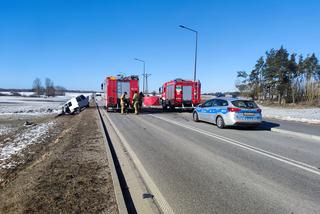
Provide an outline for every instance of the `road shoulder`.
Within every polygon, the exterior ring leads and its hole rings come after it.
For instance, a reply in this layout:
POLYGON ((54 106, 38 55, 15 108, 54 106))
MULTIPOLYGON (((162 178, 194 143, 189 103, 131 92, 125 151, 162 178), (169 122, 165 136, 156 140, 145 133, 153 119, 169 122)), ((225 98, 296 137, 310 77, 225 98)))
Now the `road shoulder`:
POLYGON ((44 213, 72 213, 76 212, 89 213, 118 213, 110 170, 108 163, 104 141, 97 122, 98 120, 95 107, 92 107, 85 110, 78 115, 59 117, 55 119, 61 131, 57 134, 49 138, 47 142, 29 149, 28 153, 34 153, 27 162, 16 171, 14 176, 8 177, 8 181, 1 186, 0 201, 0 213, 21 213, 25 212, 44 213))
POLYGON ((127 189, 122 189, 124 197, 126 198, 128 211, 130 213, 159 213, 159 209, 154 200, 156 196, 148 184, 146 179, 141 172, 142 165, 136 165, 136 157, 134 153, 131 149, 128 143, 124 138, 110 118, 106 112, 101 107, 101 114, 105 125, 107 130, 107 134, 114 150, 116 155, 116 158, 119 163, 119 167, 121 168, 121 173, 123 177, 122 186, 125 185, 127 189), (128 198, 130 202, 128 203, 128 198), (153 193, 152 195, 150 191, 153 193))
POLYGON ((262 126, 271 130, 271 131, 281 133, 298 137, 302 138, 311 139, 315 140, 320 141, 320 125, 316 124, 311 124, 302 122, 288 121, 271 118, 263 118, 265 119, 262 125, 262 126))

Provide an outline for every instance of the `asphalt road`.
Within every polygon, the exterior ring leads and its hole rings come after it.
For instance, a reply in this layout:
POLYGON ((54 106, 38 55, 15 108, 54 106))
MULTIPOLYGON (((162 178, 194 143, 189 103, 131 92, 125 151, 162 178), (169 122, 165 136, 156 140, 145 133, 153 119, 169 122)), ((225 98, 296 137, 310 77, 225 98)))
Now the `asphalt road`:
POLYGON ((311 135, 320 136, 320 124, 313 124, 302 122, 290 121, 282 120, 271 118, 265 118, 264 124, 262 124, 266 126, 264 127, 268 127, 280 129, 307 134, 311 135))
POLYGON ((291 137, 284 134, 271 132, 267 128, 263 127, 257 130, 235 129, 220 129, 209 123, 196 123, 192 121, 192 115, 188 113, 147 113, 139 115, 121 115, 117 113, 108 113, 111 119, 127 140, 149 174, 175 213, 290 213, 320 213, 320 142, 306 139, 291 137))

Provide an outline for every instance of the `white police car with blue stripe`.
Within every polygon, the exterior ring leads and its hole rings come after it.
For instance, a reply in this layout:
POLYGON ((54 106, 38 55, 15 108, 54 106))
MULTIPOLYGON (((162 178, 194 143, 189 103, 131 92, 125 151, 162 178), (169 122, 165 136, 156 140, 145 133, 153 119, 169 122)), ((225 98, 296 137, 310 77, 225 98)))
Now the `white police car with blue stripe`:
POLYGON ((211 99, 202 104, 195 108, 193 115, 193 120, 197 122, 200 121, 204 121, 216 124, 218 128, 223 128, 227 126, 234 126, 241 125, 255 127, 261 124, 262 120, 262 115, 261 110, 254 101, 244 99, 234 98, 214 98, 216 99, 211 99))

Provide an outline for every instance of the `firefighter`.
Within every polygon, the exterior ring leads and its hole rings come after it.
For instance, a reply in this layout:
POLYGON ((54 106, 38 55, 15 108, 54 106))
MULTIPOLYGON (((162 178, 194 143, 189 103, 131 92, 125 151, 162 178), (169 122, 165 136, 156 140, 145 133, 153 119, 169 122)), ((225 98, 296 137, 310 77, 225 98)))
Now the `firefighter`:
POLYGON ((143 100, 144 96, 143 92, 140 92, 139 95, 139 109, 141 112, 143 100))
POLYGON ((133 96, 133 100, 132 103, 133 101, 133 105, 135 112, 135 114, 138 114, 139 102, 139 96, 137 91, 136 90, 133 96))
POLYGON ((126 113, 126 98, 127 92, 124 92, 120 98, 121 111, 121 115, 122 114, 126 113))

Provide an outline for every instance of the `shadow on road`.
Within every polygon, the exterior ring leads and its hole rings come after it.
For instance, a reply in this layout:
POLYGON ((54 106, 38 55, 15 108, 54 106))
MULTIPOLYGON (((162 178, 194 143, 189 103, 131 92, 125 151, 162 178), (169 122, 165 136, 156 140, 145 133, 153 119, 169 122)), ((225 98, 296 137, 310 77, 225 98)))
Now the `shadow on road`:
POLYGON ((247 130, 258 131, 271 131, 271 128, 279 127, 280 125, 281 124, 266 121, 262 121, 262 122, 258 127, 254 127, 240 126, 228 127, 229 129, 244 130, 249 131, 247 130))
POLYGON ((271 128, 280 127, 280 124, 266 121, 262 121, 262 124, 259 126, 262 128, 264 128, 264 130, 269 130, 270 132, 271 128))

